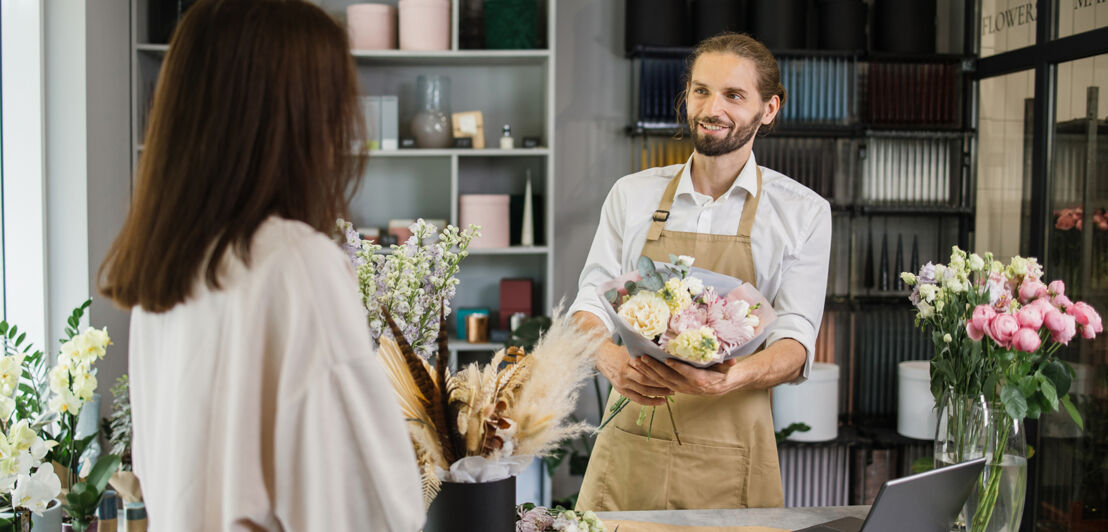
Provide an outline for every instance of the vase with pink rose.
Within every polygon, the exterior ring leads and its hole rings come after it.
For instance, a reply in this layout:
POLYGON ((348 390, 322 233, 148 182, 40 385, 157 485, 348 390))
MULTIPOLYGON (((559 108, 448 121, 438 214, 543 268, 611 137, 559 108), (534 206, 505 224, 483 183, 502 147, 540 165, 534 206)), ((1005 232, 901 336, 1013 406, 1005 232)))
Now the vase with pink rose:
POLYGON ((1090 340, 1103 331, 1100 315, 1087 303, 1071 301, 1065 294, 1065 283, 1059 280, 1047 284, 1043 280, 1043 269, 1034 258, 1013 257, 1007 265, 993 259, 992 253, 970 254, 954 247, 949 264, 925 264, 917 274, 905 272, 901 276, 913 290, 910 298, 916 309, 916 325, 930 334, 936 351, 931 363, 932 390, 940 410, 935 443, 935 465, 941 466, 986 456, 987 464, 956 526, 977 532, 1018 529, 1026 486, 1027 447, 1023 435, 1023 419, 1036 419, 1045 412, 1065 409, 1080 428, 1082 421, 1068 394, 1075 370, 1056 356, 1059 349, 1079 336, 1090 340))

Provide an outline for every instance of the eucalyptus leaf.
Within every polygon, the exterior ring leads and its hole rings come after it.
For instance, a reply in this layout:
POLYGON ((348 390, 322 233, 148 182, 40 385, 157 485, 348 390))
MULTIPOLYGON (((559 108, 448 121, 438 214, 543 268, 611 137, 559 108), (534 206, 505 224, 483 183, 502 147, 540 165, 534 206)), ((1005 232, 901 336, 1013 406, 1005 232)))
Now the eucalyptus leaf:
POLYGON ((655 272, 649 275, 644 277, 642 281, 640 281, 639 286, 644 289, 651 291, 656 291, 661 290, 664 286, 664 281, 659 273, 655 272))
POLYGON ((616 289, 611 289, 605 292, 605 296, 609 303, 616 304, 618 302, 620 295, 619 291, 616 289))
POLYGON ((654 261, 648 257, 642 255, 638 260, 637 265, 640 276, 641 274, 644 278, 647 276, 656 272, 654 261))
POLYGON ((639 290, 639 285, 632 281, 627 281, 624 286, 629 296, 634 296, 639 290))

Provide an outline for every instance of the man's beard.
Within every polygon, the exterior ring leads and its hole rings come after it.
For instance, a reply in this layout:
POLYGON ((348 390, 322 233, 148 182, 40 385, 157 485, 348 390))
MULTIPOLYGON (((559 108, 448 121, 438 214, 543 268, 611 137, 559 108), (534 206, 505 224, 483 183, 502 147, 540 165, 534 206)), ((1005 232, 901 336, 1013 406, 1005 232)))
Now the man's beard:
POLYGON ((733 130, 726 136, 718 139, 704 134, 699 131, 698 123, 710 125, 725 126, 718 119, 711 117, 700 119, 688 118, 688 124, 696 151, 703 155, 712 157, 724 155, 737 150, 749 142, 758 130, 763 115, 761 111, 756 117, 742 127, 733 130))

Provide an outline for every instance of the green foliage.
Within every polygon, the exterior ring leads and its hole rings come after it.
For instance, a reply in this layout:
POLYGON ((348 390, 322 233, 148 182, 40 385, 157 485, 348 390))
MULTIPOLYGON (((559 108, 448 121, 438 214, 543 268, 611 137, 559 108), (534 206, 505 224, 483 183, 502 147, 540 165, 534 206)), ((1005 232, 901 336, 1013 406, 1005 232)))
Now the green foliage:
POLYGON ((131 453, 132 429, 131 406, 129 398, 129 377, 125 374, 117 378, 115 385, 110 389, 113 397, 112 410, 110 417, 103 420, 106 428, 103 432, 109 443, 109 452, 121 456, 122 470, 131 471, 131 453))
POLYGON ((545 316, 534 316, 526 319, 512 332, 506 346, 518 346, 529 352, 533 349, 544 332, 550 328, 552 322, 550 318, 545 316))
POLYGON ((94 466, 86 479, 73 485, 63 501, 63 506, 67 514, 71 517, 74 531, 81 532, 87 529, 93 518, 110 478, 119 467, 121 460, 118 455, 108 454, 101 457, 94 466))
POLYGON ((921 473, 932 470, 934 467, 934 458, 929 456, 924 456, 919 458, 918 458, 912 463, 911 468, 912 473, 915 474, 921 473))
POLYGON ((776 442, 779 444, 783 442, 792 434, 796 432, 807 432, 812 428, 808 425, 801 422, 797 422, 789 425, 779 431, 775 432, 776 442))

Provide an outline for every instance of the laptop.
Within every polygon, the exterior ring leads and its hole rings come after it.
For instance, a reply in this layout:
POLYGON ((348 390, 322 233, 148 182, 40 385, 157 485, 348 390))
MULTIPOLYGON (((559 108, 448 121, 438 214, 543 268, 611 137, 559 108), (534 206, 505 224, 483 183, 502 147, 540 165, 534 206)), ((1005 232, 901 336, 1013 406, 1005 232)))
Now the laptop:
POLYGON ((882 532, 894 530, 901 532, 947 532, 969 496, 985 465, 985 457, 980 459, 944 467, 902 478, 886 481, 882 486, 865 520, 849 517, 802 529, 797 532, 882 532))

